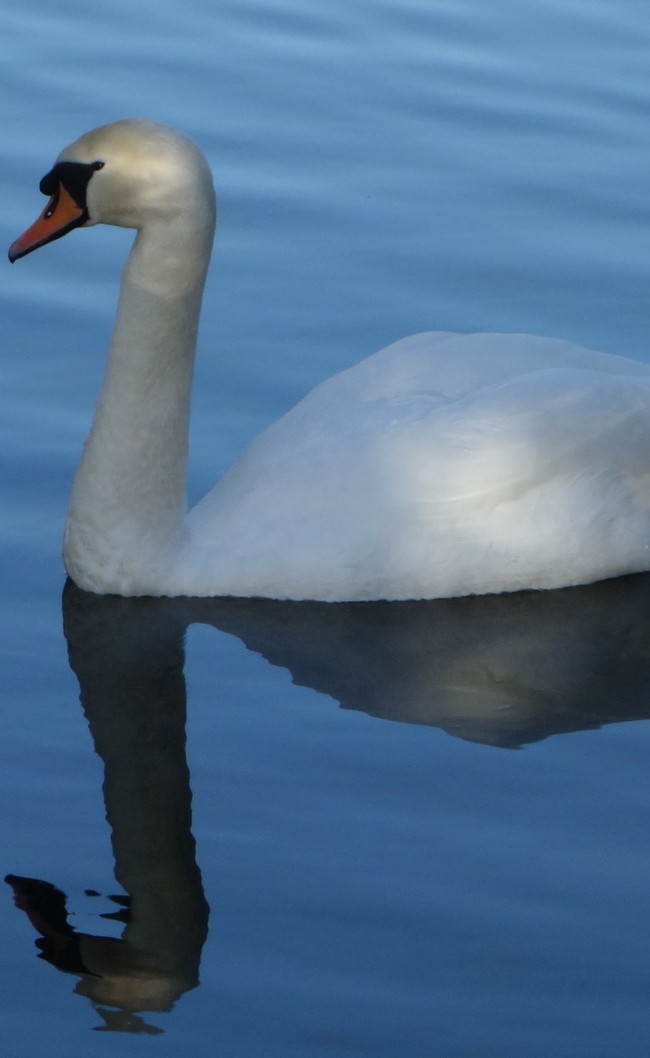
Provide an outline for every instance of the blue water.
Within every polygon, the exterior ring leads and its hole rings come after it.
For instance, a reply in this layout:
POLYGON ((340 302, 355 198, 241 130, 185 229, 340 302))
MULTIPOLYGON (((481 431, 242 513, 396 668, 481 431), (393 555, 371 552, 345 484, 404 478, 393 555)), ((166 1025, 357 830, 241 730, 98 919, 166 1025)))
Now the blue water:
MULTIPOLYGON (((68 491, 101 373, 128 232, 80 231, 4 271, 2 283, 1 487, 3 732, 0 754, 2 874, 13 876, 0 901, 2 1042, 8 1055, 223 1055, 229 1058, 610 1058, 648 1055, 649 919, 647 828, 649 795, 650 585, 646 577, 540 596, 354 607, 98 600, 65 586, 59 547, 68 491)), ((2 4, 3 91, 0 95, 0 225, 7 246, 41 209, 38 181, 63 146, 94 124, 142 113, 178 125, 197 139, 213 164, 221 208, 216 253, 206 296, 193 423, 192 497, 209 487, 245 444, 313 384, 403 334, 429 328, 531 331, 647 359, 650 20, 643 0, 270 0, 80 3, 2 4)))

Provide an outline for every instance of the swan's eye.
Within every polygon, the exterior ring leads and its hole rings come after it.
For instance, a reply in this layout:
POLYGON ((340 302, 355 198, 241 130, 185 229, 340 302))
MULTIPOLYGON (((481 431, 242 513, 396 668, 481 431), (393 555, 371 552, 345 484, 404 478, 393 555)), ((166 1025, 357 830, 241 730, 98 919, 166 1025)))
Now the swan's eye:
POLYGON ((92 163, 92 169, 95 171, 101 170, 105 165, 105 162, 99 160, 92 163))
POLYGON ((58 204, 59 196, 58 189, 51 199, 50 203, 47 208, 43 215, 45 219, 49 219, 54 213, 58 204))

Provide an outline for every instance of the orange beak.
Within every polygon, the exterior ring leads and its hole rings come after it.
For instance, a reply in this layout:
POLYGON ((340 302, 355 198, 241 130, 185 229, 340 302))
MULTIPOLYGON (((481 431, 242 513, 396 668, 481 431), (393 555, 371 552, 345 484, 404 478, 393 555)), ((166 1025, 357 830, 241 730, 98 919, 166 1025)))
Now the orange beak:
POLYGON ((58 188, 35 223, 13 242, 8 252, 9 260, 13 262, 45 244, 61 237, 87 220, 86 210, 76 202, 63 185, 59 184, 58 188))

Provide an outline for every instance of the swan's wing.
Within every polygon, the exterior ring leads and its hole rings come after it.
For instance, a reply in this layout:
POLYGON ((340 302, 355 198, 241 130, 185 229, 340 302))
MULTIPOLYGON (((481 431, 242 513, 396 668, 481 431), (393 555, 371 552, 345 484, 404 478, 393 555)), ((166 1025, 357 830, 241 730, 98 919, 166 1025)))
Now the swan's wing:
POLYGON ((249 576, 253 592, 324 598, 439 595, 574 583, 647 567, 646 542, 650 535, 650 373, 645 366, 604 356, 605 371, 591 367, 549 368, 507 376, 502 379, 453 397, 433 386, 419 355, 412 356, 409 384, 386 385, 386 374, 372 357, 355 381, 340 375, 321 386, 260 437, 189 517, 193 545, 215 551, 215 541, 225 535, 237 583, 249 576), (610 373, 614 364, 625 367, 620 375, 610 373))

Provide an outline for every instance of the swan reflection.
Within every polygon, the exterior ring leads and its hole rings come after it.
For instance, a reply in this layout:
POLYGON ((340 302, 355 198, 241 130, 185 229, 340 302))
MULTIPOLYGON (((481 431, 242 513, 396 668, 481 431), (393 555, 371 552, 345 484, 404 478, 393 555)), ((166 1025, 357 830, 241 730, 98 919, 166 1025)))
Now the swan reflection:
POLYGON ((464 740, 512 748, 556 734, 650 716, 650 576, 638 576, 564 591, 412 603, 342 604, 285 603, 257 600, 129 599, 89 595, 68 582, 63 596, 64 622, 71 666, 79 680, 82 702, 97 753, 103 761, 106 814, 111 827, 116 879, 128 896, 112 898, 118 909, 105 916, 127 923, 120 939, 76 932, 68 920, 65 895, 48 882, 8 875, 18 907, 26 912, 39 935, 40 956, 79 978, 75 992, 89 998, 102 1016, 106 1030, 160 1032, 146 1021, 147 1012, 168 1011, 184 992, 196 986, 209 917, 191 831, 191 789, 185 754, 184 634, 191 623, 203 623, 240 638, 250 650, 289 670, 295 683, 329 695, 343 706, 383 719, 434 726, 464 740))
POLYGON ((650 717, 647 693, 650 688, 650 575, 639 575, 566 590, 403 603, 318 604, 236 599, 193 601, 187 612, 190 620, 206 623, 239 637, 249 649, 291 672, 294 683, 330 695, 345 709, 358 710, 380 719, 434 726, 465 740, 513 749, 555 734, 650 717))

